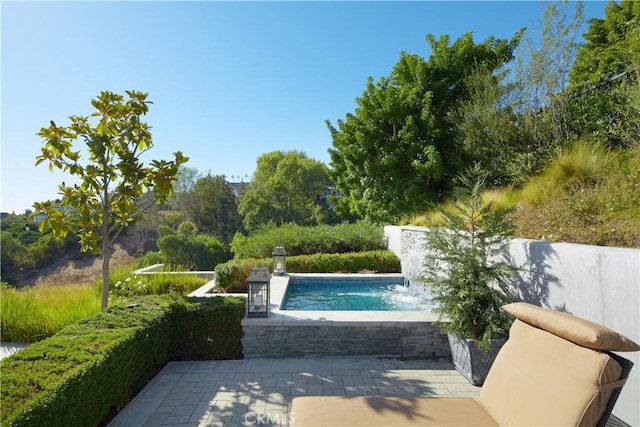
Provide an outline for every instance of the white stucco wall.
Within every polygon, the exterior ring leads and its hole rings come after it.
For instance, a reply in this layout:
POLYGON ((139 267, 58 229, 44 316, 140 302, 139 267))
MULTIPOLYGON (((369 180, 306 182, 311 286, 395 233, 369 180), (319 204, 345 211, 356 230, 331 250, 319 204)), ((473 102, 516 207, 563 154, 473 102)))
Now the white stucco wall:
MULTIPOLYGON (((510 242, 509 253, 505 255, 513 265, 519 266, 522 270, 514 288, 520 299, 541 306, 562 310, 607 326, 640 343, 640 249, 615 248, 520 239, 515 239, 510 242)), ((402 270, 407 278, 412 279, 420 275, 424 253, 423 234, 425 229, 421 227, 385 226, 389 249, 395 252, 401 260, 402 270)), ((632 426, 640 425, 640 352, 620 354, 632 361, 635 365, 614 409, 614 414, 632 426)))

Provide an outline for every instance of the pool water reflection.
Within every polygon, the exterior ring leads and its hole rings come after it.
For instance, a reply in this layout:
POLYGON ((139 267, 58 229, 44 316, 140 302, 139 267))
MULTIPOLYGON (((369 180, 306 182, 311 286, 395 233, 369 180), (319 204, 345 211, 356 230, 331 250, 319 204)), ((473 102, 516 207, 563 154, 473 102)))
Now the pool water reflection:
POLYGON ((427 311, 432 309, 433 305, 424 291, 420 292, 408 285, 403 277, 333 278, 324 278, 292 277, 281 305, 282 310, 339 310, 374 311, 427 311))

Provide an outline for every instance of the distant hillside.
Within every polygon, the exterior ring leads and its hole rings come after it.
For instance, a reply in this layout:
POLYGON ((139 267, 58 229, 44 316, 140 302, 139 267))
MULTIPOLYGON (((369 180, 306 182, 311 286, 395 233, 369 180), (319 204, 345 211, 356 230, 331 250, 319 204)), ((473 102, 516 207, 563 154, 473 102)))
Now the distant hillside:
MULTIPOLYGON (((1 220, 1 281, 19 287, 34 285, 80 284, 91 284, 101 273, 101 256, 94 254, 81 252, 77 237, 71 234, 62 240, 56 240, 48 229, 41 234, 36 224, 25 215, 15 215, 11 214, 1 220)), ((124 235, 117 243, 111 258, 111 267, 116 268, 121 265, 129 265, 133 263, 135 258, 131 255, 136 251, 129 248, 129 240, 124 235)))
MULTIPOLYGON (((49 286, 77 284, 78 285, 91 285, 101 276, 102 260, 101 255, 91 254, 83 254, 79 257, 74 254, 67 256, 63 254, 60 258, 52 264, 43 268, 33 272, 29 277, 20 282, 21 286, 28 285, 49 286)), ((124 250, 121 245, 117 244, 112 253, 110 260, 110 268, 113 270, 120 268, 129 267, 134 264, 135 258, 124 250)))

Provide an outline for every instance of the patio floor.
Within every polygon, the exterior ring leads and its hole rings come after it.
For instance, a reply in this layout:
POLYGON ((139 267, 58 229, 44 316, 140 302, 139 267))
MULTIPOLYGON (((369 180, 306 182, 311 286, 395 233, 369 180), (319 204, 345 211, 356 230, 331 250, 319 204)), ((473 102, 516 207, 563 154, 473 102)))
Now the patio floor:
POLYGON ((409 360, 363 358, 246 359, 242 360, 190 362, 171 362, 111 421, 110 427, 134 426, 286 426, 289 415, 286 410, 292 398, 301 395, 359 395, 459 397, 476 397, 480 389, 469 384, 454 368, 449 360, 409 360))

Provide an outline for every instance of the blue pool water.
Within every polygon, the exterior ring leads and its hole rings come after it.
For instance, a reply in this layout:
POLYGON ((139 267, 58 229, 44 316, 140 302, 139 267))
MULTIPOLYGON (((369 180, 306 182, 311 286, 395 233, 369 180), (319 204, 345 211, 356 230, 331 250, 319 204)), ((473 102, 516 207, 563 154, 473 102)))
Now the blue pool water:
POLYGON ((430 310, 432 306, 431 302, 424 296, 415 295, 408 287, 404 286, 404 278, 400 277, 370 278, 338 278, 300 278, 293 276, 290 280, 287 290, 281 306, 283 310, 350 310, 385 311, 419 311, 430 310))

